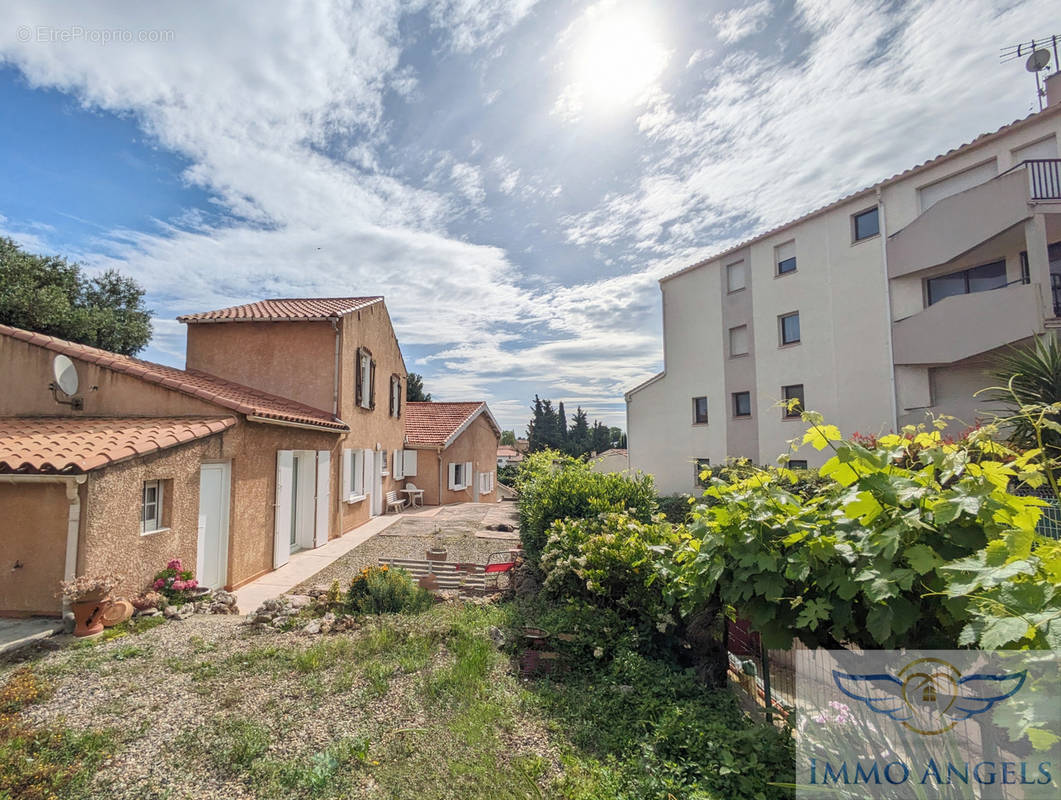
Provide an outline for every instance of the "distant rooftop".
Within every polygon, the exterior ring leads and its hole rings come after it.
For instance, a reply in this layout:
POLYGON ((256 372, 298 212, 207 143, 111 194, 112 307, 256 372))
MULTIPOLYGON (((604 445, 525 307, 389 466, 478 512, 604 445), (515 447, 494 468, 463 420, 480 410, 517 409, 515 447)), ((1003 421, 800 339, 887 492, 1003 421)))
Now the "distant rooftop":
POLYGON ((448 447, 456 438, 480 413, 484 413, 499 436, 500 430, 483 400, 473 402, 410 402, 406 404, 406 434, 408 443, 413 446, 430 447, 448 447))
POLYGON ((383 300, 382 296, 363 297, 270 299, 216 310, 178 316, 178 321, 185 323, 239 322, 311 321, 327 321, 367 307, 383 300))

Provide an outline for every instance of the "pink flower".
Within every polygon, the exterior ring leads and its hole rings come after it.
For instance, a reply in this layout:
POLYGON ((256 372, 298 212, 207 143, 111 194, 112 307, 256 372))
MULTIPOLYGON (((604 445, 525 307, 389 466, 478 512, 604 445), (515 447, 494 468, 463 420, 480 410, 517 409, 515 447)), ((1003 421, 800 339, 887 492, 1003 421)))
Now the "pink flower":
POLYGON ((171 588, 177 591, 183 591, 186 586, 185 581, 178 580, 173 583, 171 588))
POLYGON ((153 583, 153 587, 156 589, 162 588, 165 584, 164 579, 160 578, 153 583))
POLYGON ((167 563, 167 569, 171 569, 180 572, 182 568, 182 563, 180 559, 174 559, 167 563))
POLYGON ((196 579, 191 579, 193 580, 186 581, 186 587, 189 589, 193 589, 197 587, 198 583, 196 579))

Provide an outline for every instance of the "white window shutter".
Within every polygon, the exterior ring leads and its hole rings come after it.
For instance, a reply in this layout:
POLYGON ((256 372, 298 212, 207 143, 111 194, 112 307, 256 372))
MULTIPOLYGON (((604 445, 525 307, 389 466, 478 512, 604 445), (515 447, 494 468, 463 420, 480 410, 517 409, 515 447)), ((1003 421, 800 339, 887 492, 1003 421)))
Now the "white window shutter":
POLYGON ((362 466, 363 466, 362 475, 362 486, 361 493, 366 496, 370 493, 372 485, 372 478, 374 466, 374 451, 367 449, 363 451, 362 466))
POLYGON ((448 466, 448 488, 451 490, 455 490, 458 488, 456 482, 456 473, 457 463, 450 463, 448 466))
POLYGON ((349 449, 343 449, 342 473, 341 477, 340 496, 344 501, 349 499, 353 494, 353 474, 354 463, 353 450, 349 449))
POLYGON ((403 472, 405 477, 416 477, 417 473, 417 450, 405 450, 403 453, 403 472))
POLYGON ((292 491, 293 451, 282 450, 277 452, 277 469, 274 532, 274 569, 279 567, 288 562, 290 555, 290 544, 293 500, 292 491))
POLYGON ((317 451, 316 496, 316 515, 315 524, 314 547, 319 547, 328 541, 331 515, 330 491, 331 479, 330 451, 326 450, 317 451))
POLYGON ((402 450, 397 449, 392 452, 393 474, 394 480, 400 480, 404 478, 402 450))
POLYGON ((466 462, 464 467, 463 486, 462 488, 467 488, 474 485, 473 462, 466 462))

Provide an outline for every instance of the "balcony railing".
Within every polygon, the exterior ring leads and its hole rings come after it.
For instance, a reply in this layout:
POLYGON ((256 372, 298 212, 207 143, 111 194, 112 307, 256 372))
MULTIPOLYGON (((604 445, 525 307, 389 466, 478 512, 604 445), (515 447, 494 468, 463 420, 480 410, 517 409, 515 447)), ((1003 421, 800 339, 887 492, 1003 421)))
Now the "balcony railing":
POLYGON ((1012 167, 1008 172, 1025 167, 1029 178, 1029 200, 1061 200, 1061 159, 1028 159, 1020 162, 1012 167))

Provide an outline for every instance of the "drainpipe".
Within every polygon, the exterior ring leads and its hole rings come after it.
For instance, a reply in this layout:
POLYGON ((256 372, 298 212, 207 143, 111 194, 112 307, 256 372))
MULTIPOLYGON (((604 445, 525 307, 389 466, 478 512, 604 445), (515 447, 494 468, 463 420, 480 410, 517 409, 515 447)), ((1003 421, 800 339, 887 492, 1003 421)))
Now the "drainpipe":
POLYGON ((338 409, 339 390, 340 374, 340 349, 341 339, 338 322, 338 319, 332 318, 331 322, 335 333, 334 375, 333 388, 333 416, 338 418, 338 409))
MULTIPOLYGON (((87 475, 66 476, 50 475, 0 475, 0 481, 7 483, 64 483, 68 504, 66 545, 64 567, 64 580, 71 581, 76 575, 81 509, 79 487, 87 481, 87 475)), ((70 610, 69 600, 64 599, 62 607, 64 612, 70 610)))
POLYGON ((437 448, 438 474, 438 505, 442 506, 443 474, 442 452, 443 448, 437 448))
POLYGON ((895 374, 896 367, 894 359, 892 327, 892 301, 890 289, 890 281, 888 268, 887 241, 888 236, 885 206, 881 189, 878 185, 876 192, 880 230, 884 286, 886 302, 885 313, 887 348, 888 348, 890 401, 893 429, 895 433, 899 433, 898 413, 897 384, 895 374))

